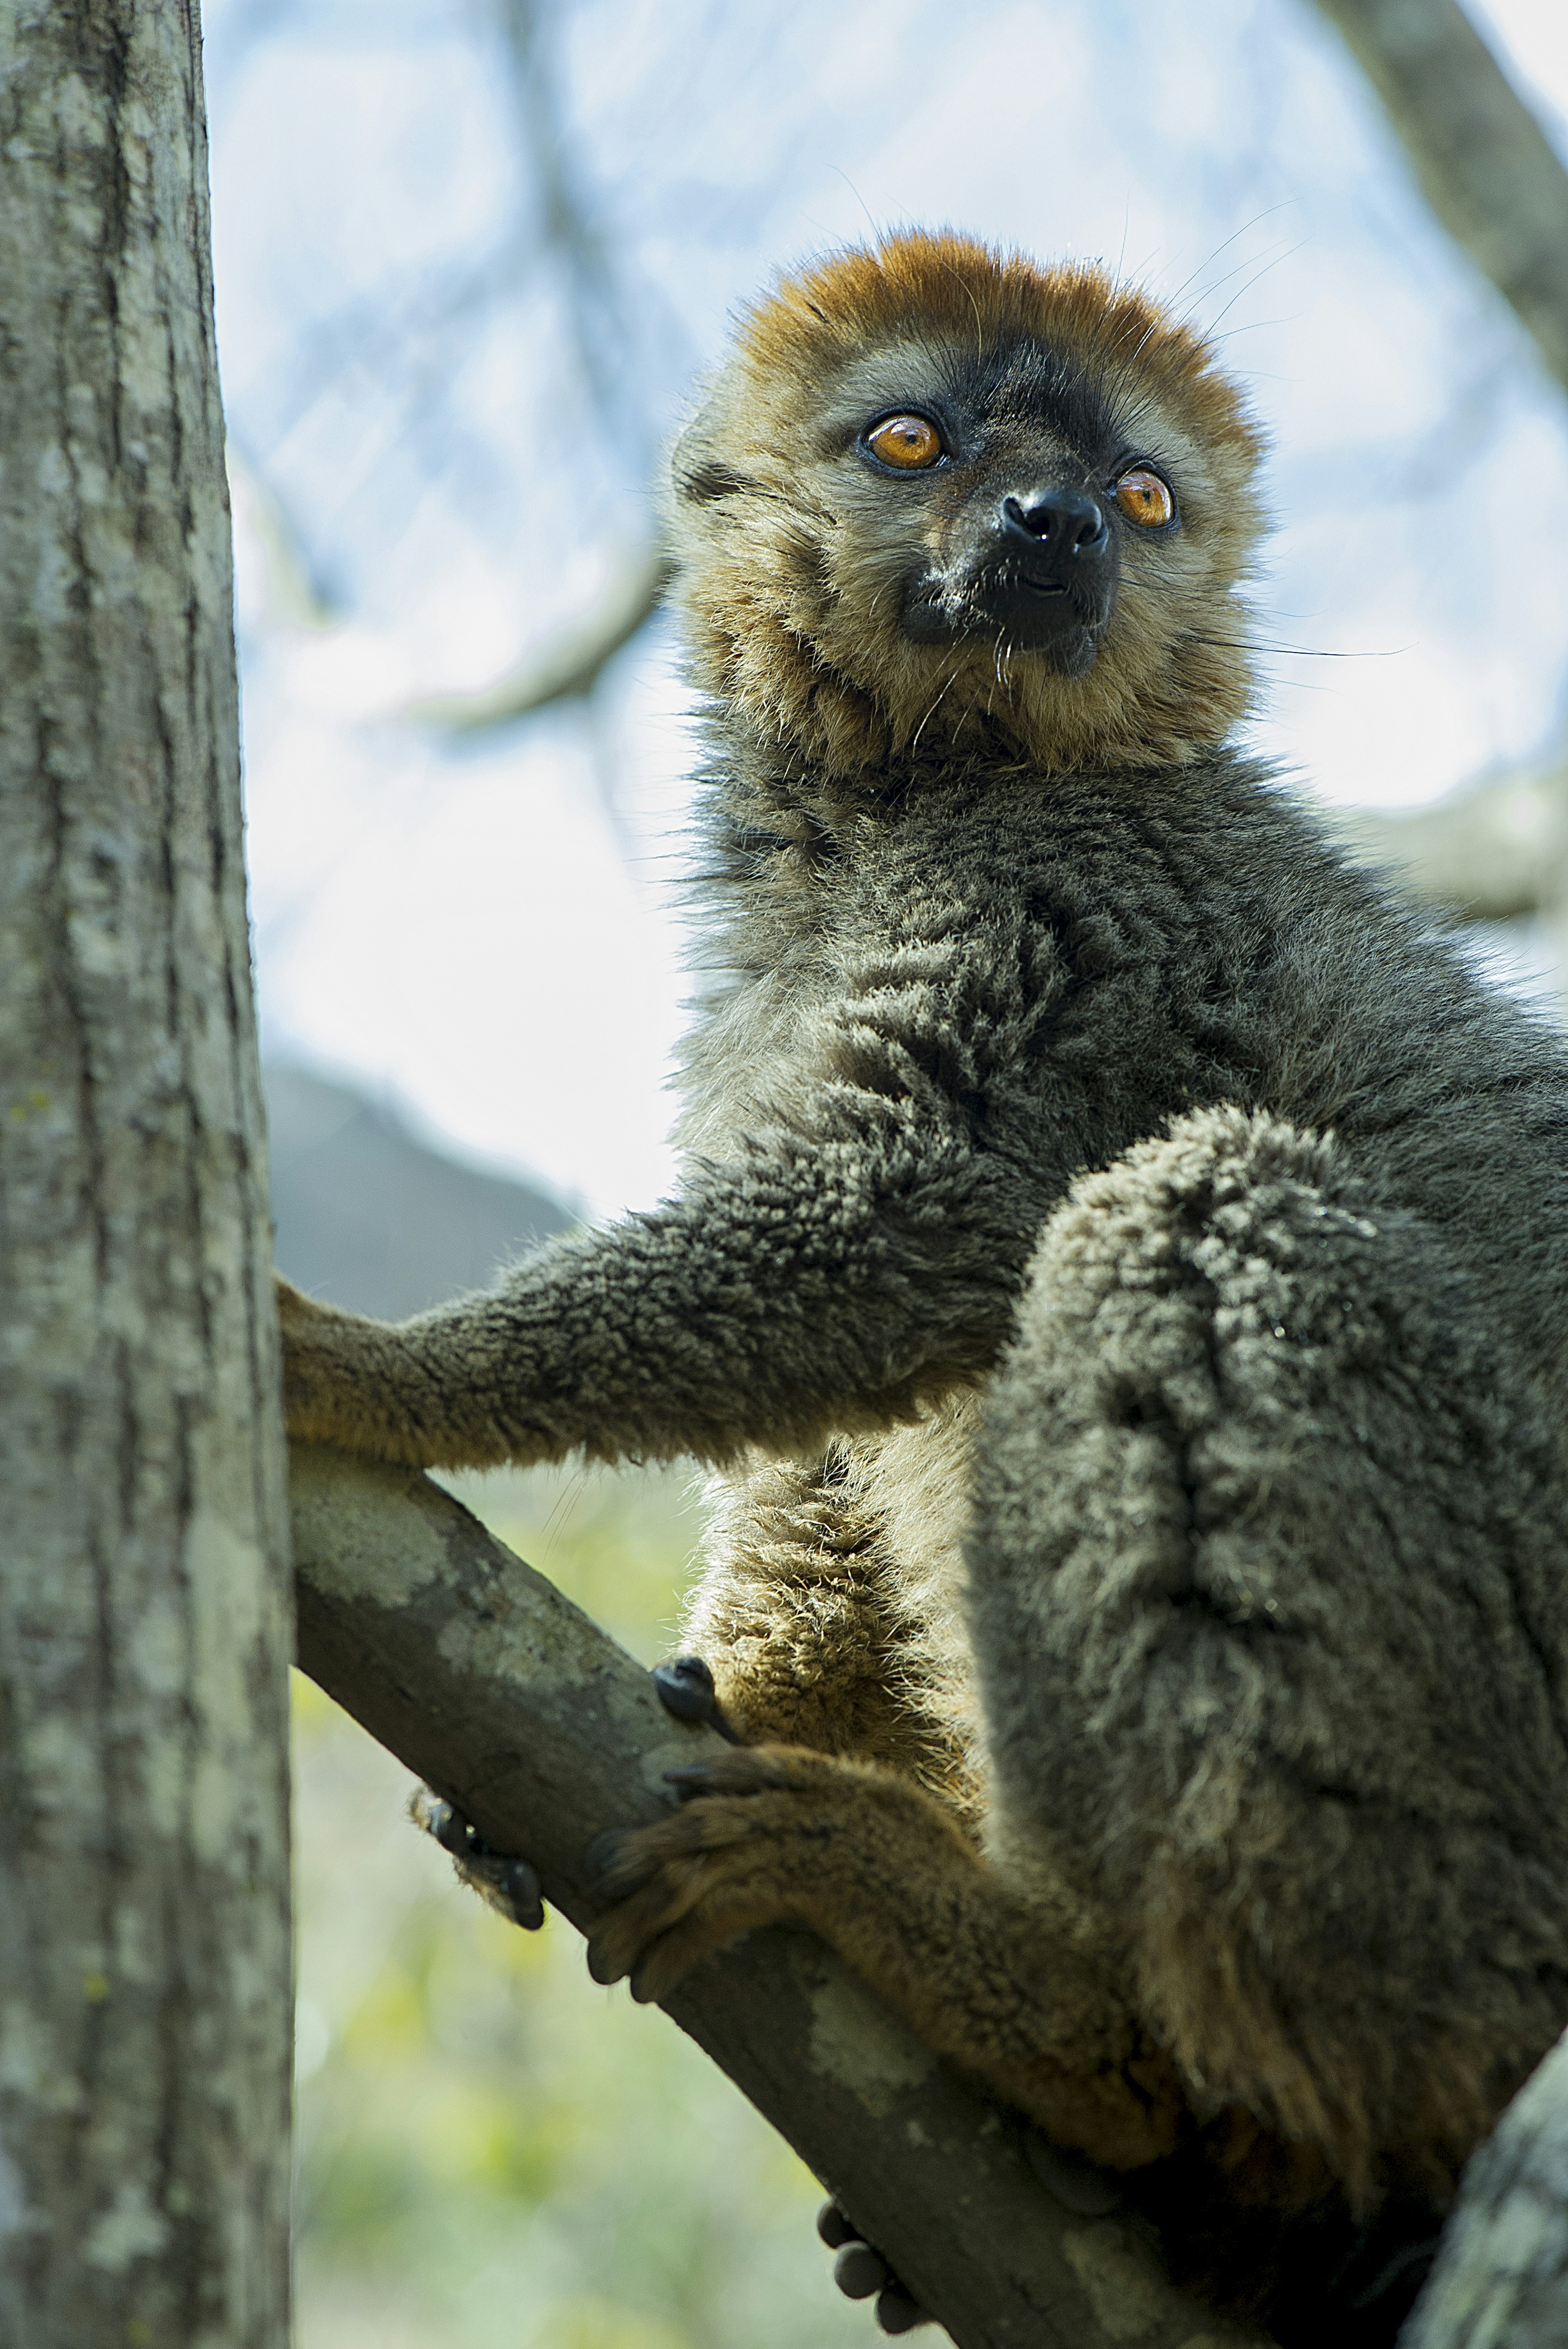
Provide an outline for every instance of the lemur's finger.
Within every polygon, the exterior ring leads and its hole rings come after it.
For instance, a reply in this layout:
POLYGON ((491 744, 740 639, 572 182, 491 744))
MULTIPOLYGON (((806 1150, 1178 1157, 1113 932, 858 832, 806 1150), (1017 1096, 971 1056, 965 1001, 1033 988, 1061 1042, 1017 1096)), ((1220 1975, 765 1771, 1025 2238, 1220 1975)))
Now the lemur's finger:
POLYGON ((900 2284, 894 2281, 877 2297, 876 2314, 879 2329, 887 2335, 900 2334, 929 2323, 933 2321, 900 2284))
POLYGON ((830 1757, 820 1757, 790 1745, 738 1746, 726 1755, 711 1754, 664 1772, 664 1782, 674 1787, 682 1804, 715 1794, 749 1797, 774 1791, 795 1794, 814 1793, 834 1781, 835 1764, 830 1757))
POLYGON ((605 1908, 620 1903, 647 1888, 670 1863, 744 1833, 744 1822, 726 1838, 723 1819, 699 1821, 679 1812, 642 1827, 607 1830, 594 1838, 585 1852, 584 1862, 595 1900, 605 1908))
POLYGON ((834 2265, 834 2277, 836 2286, 845 2296, 853 2300, 863 2300, 886 2292, 892 2282, 889 2270, 878 2252, 862 2240, 855 2239, 844 2243, 837 2252, 834 2265))
POLYGON ((538 1930, 545 1920, 540 1879, 530 1864, 522 1858, 496 1851, 452 1806, 421 1786, 410 1800, 410 1816, 455 1859, 461 1878, 524 1930, 538 1930))
POLYGON ((835 2263, 835 2282, 846 2297, 858 2300, 876 2296, 877 2327, 888 2335, 899 2334, 933 2322, 900 2281, 892 2273, 884 2257, 865 2241, 846 2212, 831 2199, 821 2205, 816 2217, 816 2230, 823 2241, 838 2254, 835 2263))
POLYGON ((423 1802, 416 1795, 414 1815, 418 1823, 453 1857, 466 1856, 471 1827, 449 1804, 429 1796, 428 1790, 421 1789, 423 1802))
MULTIPOLYGON (((629 1974, 630 1995, 640 2004, 662 2000, 700 1961, 755 1928, 776 1920, 779 1912, 774 1897, 767 1888, 748 1892, 722 1881, 711 1883, 708 1870, 698 1863, 691 1876, 679 1881, 667 1918, 656 1931, 644 1933, 629 1974)), ((676 1868, 665 1870, 666 1877, 676 1877, 676 1868)))
POLYGON ((650 1947, 690 1911, 701 1896, 703 1878, 702 1862, 690 1858, 667 1863, 655 1876, 595 1921, 587 1941, 587 1966, 592 1979, 603 1985, 618 1981, 644 1964, 650 1947))
POLYGON ((858 2231, 844 2211, 834 2200, 828 2199, 820 2206, 816 2217, 816 2230, 821 2240, 831 2249, 836 2250, 850 2240, 859 2240, 858 2231))
POLYGON ((657 1692, 666 1709, 680 1719, 705 1723, 732 1744, 739 1743, 737 1734, 725 1717, 717 1699, 711 1670, 701 1656, 690 1655, 664 1661, 651 1668, 657 1692))
POLYGON ((495 1889, 518 1926, 524 1930, 538 1930, 545 1923, 545 1909, 539 1879, 529 1863, 514 1858, 498 1861, 495 1889))
POLYGON ((596 1836, 584 1851, 583 1866, 596 1901, 607 1904, 641 1887, 658 1863, 654 1858, 640 1859, 632 1845, 635 1829, 611 1828, 596 1836))

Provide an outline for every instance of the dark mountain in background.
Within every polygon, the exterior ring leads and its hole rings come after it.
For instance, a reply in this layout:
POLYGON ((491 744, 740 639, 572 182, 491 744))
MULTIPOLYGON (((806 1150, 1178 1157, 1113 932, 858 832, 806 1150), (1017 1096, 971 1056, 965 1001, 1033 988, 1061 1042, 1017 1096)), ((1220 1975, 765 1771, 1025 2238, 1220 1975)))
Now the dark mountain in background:
POLYGON ((383 1319, 400 1319, 461 1291, 486 1285, 497 1269, 528 1245, 576 1221, 560 1203, 522 1183, 469 1168, 418 1140, 396 1114, 344 1084, 275 1062, 263 1071, 269 1125, 277 1263, 289 1278, 315 1296, 383 1319))

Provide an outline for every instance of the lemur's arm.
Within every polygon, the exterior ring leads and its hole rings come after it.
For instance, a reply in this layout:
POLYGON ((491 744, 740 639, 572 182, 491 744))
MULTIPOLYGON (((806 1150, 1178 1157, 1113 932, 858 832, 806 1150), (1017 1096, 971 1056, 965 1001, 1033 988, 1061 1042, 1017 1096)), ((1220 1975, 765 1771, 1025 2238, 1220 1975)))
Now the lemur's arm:
POLYGON ((554 1242, 520 1266, 499 1288, 389 1325, 319 1306, 281 1285, 288 1427, 293 1434, 420 1465, 482 1465, 557 1457, 580 1445, 595 1457, 731 1456, 751 1443, 805 1447, 830 1430, 885 1425, 929 1393, 991 1362, 1007 1332, 1033 1226, 1006 1163, 973 1150, 953 1122, 910 1100, 839 1091, 833 1131, 810 1134, 777 1129, 753 1138, 735 1158, 701 1171, 675 1203, 613 1227, 554 1242))

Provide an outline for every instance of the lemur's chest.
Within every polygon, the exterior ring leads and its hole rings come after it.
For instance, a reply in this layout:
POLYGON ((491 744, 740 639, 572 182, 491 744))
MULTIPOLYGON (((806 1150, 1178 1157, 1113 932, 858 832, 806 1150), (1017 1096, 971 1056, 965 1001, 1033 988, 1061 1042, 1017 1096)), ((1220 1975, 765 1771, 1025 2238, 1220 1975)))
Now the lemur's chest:
POLYGON ((1119 802, 1073 811, 1065 782, 1048 805, 1002 782, 994 792, 928 792, 897 821, 847 836, 841 854, 805 877, 758 872, 713 910, 704 957, 724 978, 701 1007, 685 1049, 680 1141, 696 1155, 722 1157, 760 1130, 816 1131, 825 1113, 852 1120, 857 1089, 870 1104, 909 1098, 919 1114, 1039 1175, 1031 1220, 1042 1221, 1075 1172, 1108 1160, 1198 1102, 1251 1097, 1253 1070, 1231 1033, 1243 993, 1225 940, 1151 851, 1134 852, 1119 802))

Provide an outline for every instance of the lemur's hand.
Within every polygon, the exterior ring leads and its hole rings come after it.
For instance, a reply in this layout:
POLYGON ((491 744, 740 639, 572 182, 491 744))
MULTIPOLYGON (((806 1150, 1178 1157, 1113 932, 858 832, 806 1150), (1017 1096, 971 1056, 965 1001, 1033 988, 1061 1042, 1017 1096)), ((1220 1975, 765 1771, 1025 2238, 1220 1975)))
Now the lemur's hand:
POLYGON ((836 2203, 830 2200, 821 2205, 816 2222, 819 2238, 836 2253, 834 2272, 836 2284, 847 2299, 863 2300, 875 2296, 877 2321, 882 2333, 898 2335, 932 2322, 880 2254, 860 2236, 853 2222, 836 2203))
POLYGON ((528 1862, 496 1851, 453 1806, 423 1785, 416 1789, 409 1803, 410 1816, 452 1857, 458 1877, 507 1920, 526 1930, 537 1930, 545 1920, 538 1877, 528 1862))
POLYGON ((397 1427, 396 1398, 407 1381, 406 1349, 396 1328, 310 1299, 281 1275, 274 1275, 283 1346, 285 1416, 290 1437, 328 1443, 378 1458, 421 1463, 421 1454, 397 1427))
POLYGON ((280 1276, 275 1276, 283 1345, 285 1419, 290 1437, 329 1444, 385 1462, 417 1467, 486 1467, 558 1456, 569 1441, 555 1441, 529 1418, 531 1366, 524 1340, 494 1311, 501 1299, 481 1295, 395 1323, 374 1319, 308 1298, 280 1276))

